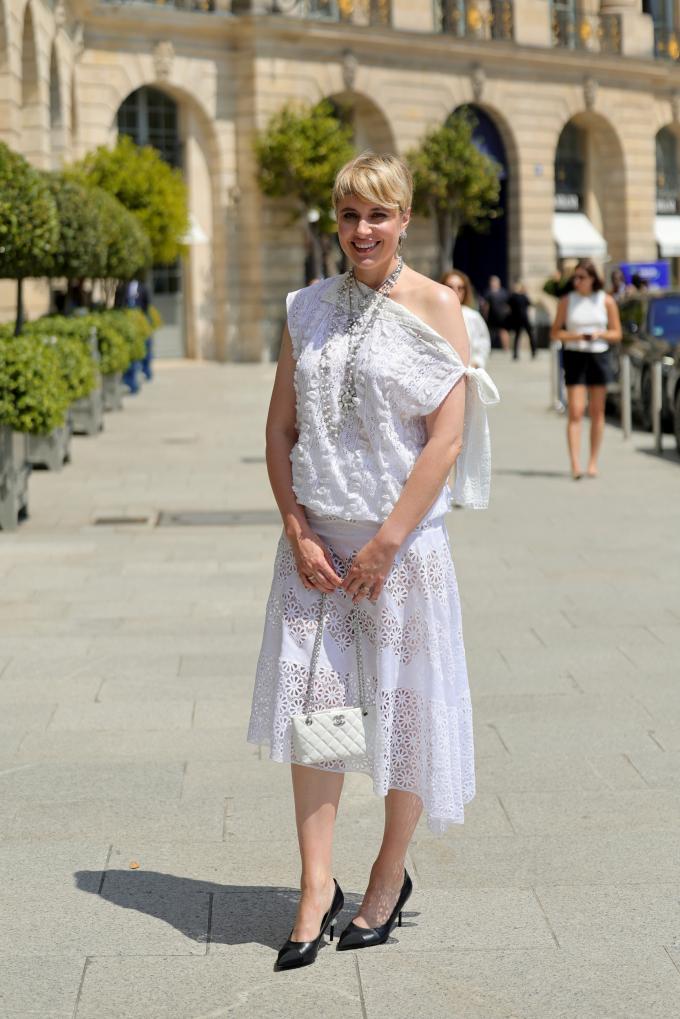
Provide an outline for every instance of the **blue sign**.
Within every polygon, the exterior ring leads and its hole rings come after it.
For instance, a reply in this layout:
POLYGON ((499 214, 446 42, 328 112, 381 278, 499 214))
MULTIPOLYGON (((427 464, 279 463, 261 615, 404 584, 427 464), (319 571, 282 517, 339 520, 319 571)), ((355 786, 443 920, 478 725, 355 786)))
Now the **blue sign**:
POLYGON ((659 260, 651 262, 637 262, 619 263, 627 284, 631 284, 633 275, 637 275, 647 282, 649 288, 667 288, 671 286, 670 265, 669 260, 659 260))

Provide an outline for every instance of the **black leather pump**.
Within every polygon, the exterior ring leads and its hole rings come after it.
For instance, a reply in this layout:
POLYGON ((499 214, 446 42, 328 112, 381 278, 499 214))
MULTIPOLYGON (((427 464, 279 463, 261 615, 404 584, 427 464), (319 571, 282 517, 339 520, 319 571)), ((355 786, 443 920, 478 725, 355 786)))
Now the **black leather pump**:
POLYGON ((396 923, 401 927, 402 917, 402 910, 412 891, 412 880, 405 869, 404 881, 395 906, 388 920, 383 924, 375 928, 365 928, 358 926, 352 921, 344 930, 339 938, 336 950, 341 951, 364 948, 385 943, 396 923))
POLYGON ((321 941, 326 931, 330 927, 330 940, 333 940, 334 927, 333 922, 344 906, 344 898, 341 888, 334 878, 335 890, 333 900, 330 908, 322 919, 319 933, 316 939, 306 942, 298 942, 288 939, 279 951, 275 968, 278 971, 293 969, 312 964, 316 959, 321 941))

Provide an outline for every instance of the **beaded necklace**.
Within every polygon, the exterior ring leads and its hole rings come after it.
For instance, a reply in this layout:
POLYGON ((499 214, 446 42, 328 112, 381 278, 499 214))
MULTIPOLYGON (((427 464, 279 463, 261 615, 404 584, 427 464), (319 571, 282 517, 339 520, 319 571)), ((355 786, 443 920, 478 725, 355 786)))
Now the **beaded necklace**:
POLYGON ((365 334, 379 312, 398 279, 403 268, 403 259, 398 255, 396 267, 375 290, 376 298, 371 297, 362 305, 360 299, 355 312, 352 308, 352 293, 357 281, 353 269, 348 272, 341 287, 331 334, 344 332, 349 338, 343 379, 337 399, 339 414, 335 417, 333 396, 331 354, 328 342, 323 345, 320 358, 321 394, 321 413, 328 434, 334 441, 338 438, 349 414, 359 403, 356 387, 355 360, 365 334), (342 331, 342 322, 346 312, 348 317, 347 329, 342 331))

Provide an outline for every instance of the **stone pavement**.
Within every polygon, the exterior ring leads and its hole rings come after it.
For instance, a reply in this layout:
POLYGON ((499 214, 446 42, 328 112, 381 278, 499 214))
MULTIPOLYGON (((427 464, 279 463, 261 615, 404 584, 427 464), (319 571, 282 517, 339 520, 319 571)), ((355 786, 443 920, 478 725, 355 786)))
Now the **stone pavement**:
MULTIPOLYGON (((167 363, 123 413, 107 417, 104 435, 75 440, 72 465, 59 474, 33 473, 30 520, 14 535, 0 535, 0 900, 0 1016, 4 1019, 204 1019, 216 1017, 499 1019, 670 1019, 680 1012, 680 565, 678 559, 678 461, 650 456, 651 438, 638 433, 628 445, 608 426, 600 480, 571 482, 567 470, 563 420, 548 411, 547 355, 533 363, 491 359, 504 402, 492 411, 495 476, 489 512, 454 511, 449 522, 462 597, 475 717, 478 793, 461 825, 440 839, 419 828, 408 862, 416 884, 406 923, 388 945, 372 952, 336 954, 329 945, 309 970, 273 974, 274 950, 288 934, 295 903, 298 866, 288 772, 243 740, 278 527, 263 461, 263 426, 274 366, 167 363), (231 526, 152 526, 155 513, 243 510, 231 526), (95 518, 123 516, 151 522, 94 525, 95 518)), ((362 776, 349 777, 337 833, 336 873, 347 893, 346 921, 357 904, 381 830, 381 807, 362 776)))

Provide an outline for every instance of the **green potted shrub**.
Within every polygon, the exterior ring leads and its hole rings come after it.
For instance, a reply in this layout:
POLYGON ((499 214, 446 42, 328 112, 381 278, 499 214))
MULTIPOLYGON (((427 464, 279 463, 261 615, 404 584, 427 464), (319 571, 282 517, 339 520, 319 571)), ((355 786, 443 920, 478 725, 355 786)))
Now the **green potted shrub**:
POLYGON ((65 384, 59 357, 53 345, 36 335, 11 336, 11 329, 0 327, 0 527, 5 530, 14 528, 28 507, 28 445, 31 436, 48 434, 65 427, 69 401, 69 393, 65 384))
POLYGON ((106 317, 106 313, 97 313, 88 317, 96 331, 103 390, 103 404, 105 412, 123 409, 123 395, 122 376, 130 361, 130 351, 129 344, 121 333, 106 317))
POLYGON ((96 330, 90 316, 77 316, 67 317, 56 315, 44 317, 26 326, 26 331, 54 337, 71 397, 70 415, 73 432, 77 434, 97 434, 103 427, 103 395, 96 330))

